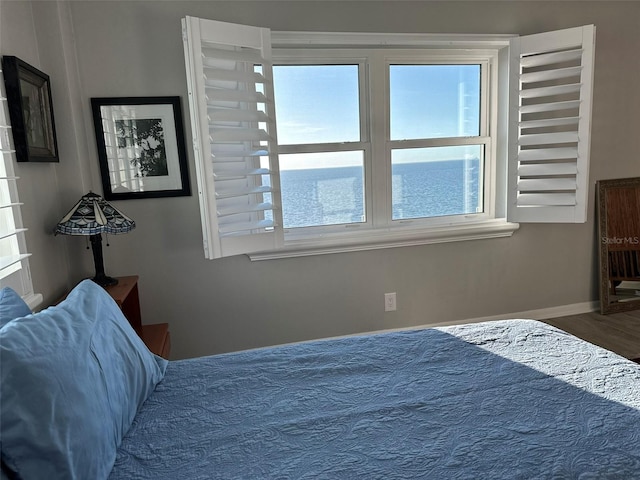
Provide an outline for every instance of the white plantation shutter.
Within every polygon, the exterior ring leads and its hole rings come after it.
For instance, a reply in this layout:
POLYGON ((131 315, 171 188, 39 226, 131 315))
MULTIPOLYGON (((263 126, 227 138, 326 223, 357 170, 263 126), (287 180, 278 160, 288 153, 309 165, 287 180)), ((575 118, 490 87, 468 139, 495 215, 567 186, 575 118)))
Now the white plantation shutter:
POLYGON ((276 249, 283 244, 282 219, 280 205, 275 116, 273 97, 270 33, 267 29, 187 17, 182 21, 191 118, 206 258, 213 258, 276 249))
POLYGON ((19 180, 14 174, 13 163, 15 159, 15 152, 13 146, 7 103, 4 78, 0 71, 0 288, 11 287, 20 295, 32 309, 42 301, 42 296, 34 293, 30 274, 28 258, 31 254, 26 251, 26 244, 24 234, 26 229, 22 227, 22 221, 20 209, 22 204, 19 202, 16 182, 19 180))
POLYGON ((578 223, 587 221, 588 180, 595 27, 591 25, 564 30, 514 38, 510 44, 511 66, 510 80, 509 159, 508 220, 518 222, 555 222, 578 223))

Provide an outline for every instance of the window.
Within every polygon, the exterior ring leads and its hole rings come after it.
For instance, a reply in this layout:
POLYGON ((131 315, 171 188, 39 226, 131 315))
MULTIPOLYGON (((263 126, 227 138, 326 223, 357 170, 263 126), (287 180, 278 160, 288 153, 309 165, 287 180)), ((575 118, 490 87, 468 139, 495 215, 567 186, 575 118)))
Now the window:
POLYGON ((484 190, 492 186, 484 184, 484 151, 490 140, 487 134, 488 97, 486 93, 490 56, 447 51, 448 64, 432 52, 361 48, 354 53, 338 49, 288 52, 286 48, 274 52, 274 85, 284 234, 312 237, 356 227, 368 237, 381 228, 402 228, 421 219, 424 226, 435 217, 469 216, 485 212, 484 190), (385 119, 381 132, 371 132, 376 119, 385 119), (374 188, 378 184, 388 184, 391 188, 374 188), (372 78, 373 72, 380 72, 380 78, 372 78))
POLYGON ((24 235, 26 229, 22 227, 22 223, 16 185, 17 179, 13 171, 13 163, 16 154, 12 148, 10 126, 4 88, 4 77, 0 76, 0 235, 0 288, 8 286, 14 289, 32 309, 41 302, 42 298, 40 294, 34 294, 30 275, 28 259, 30 255, 26 250, 24 235))
POLYGON ((186 61, 206 255, 210 258, 263 251, 252 259, 510 235, 517 227, 516 221, 585 221, 588 168, 588 136, 593 47, 593 26, 522 38, 450 37, 418 35, 314 34, 273 33, 266 29, 188 18, 184 20, 186 61), (507 185, 507 155, 509 159, 509 189, 507 185))
POLYGON ((485 119, 487 114, 485 96, 487 90, 480 87, 487 74, 487 64, 465 64, 394 64, 387 67, 389 78, 389 103, 392 210, 391 220, 398 220, 474 214, 484 212, 483 192, 484 152, 488 139, 485 119), (411 140, 413 145, 422 144, 403 149, 403 144, 411 140))
MULTIPOLYGON (((310 64, 302 63, 273 66, 275 103, 276 108, 283 226, 286 230, 309 227, 323 227, 367 223, 365 195, 365 157, 369 155, 370 142, 366 141, 361 111, 363 87, 362 64, 348 62, 341 64, 310 64)), ((301 62, 309 62, 307 57, 301 62)))

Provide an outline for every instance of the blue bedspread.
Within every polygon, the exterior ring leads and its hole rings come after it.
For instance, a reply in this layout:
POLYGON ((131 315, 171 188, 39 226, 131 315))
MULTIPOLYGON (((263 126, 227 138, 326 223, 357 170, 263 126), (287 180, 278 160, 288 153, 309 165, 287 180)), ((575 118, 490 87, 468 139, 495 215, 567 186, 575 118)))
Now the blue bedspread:
POLYGON ((386 479, 631 479, 640 478, 640 366, 544 324, 524 319, 327 340, 181 361, 170 362, 164 379, 140 410, 119 451, 111 479, 386 479))

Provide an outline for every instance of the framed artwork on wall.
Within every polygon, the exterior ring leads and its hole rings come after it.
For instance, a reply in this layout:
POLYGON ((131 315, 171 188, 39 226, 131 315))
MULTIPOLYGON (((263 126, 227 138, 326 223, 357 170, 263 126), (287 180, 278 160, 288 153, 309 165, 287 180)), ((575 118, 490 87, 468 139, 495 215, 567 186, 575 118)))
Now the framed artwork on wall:
POLYGON ((16 157, 17 162, 59 162, 49 76, 32 66, 14 56, 2 56, 2 67, 6 90, 6 94, 16 157))
POLYGON ((104 197, 108 200, 186 196, 191 195, 188 174, 182 117, 179 96, 171 97, 144 97, 92 98, 91 101, 104 197))

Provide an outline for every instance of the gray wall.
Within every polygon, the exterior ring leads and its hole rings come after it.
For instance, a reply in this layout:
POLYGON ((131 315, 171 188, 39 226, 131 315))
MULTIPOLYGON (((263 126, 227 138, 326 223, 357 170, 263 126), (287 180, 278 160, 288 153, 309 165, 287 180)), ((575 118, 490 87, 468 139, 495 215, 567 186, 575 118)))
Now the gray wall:
MULTIPOLYGON (((123 1, 54 3, 33 1, 32 21, 40 27, 51 20, 51 10, 57 11, 61 40, 40 38, 42 33, 23 17, 7 20, 6 10, 15 16, 23 8, 3 6, 2 26, 13 27, 12 35, 38 35, 36 47, 22 48, 22 40, 15 37, 8 48, 2 31, 2 53, 23 55, 66 81, 78 81, 76 87, 60 93, 55 113, 65 149, 60 166, 21 166, 26 216, 37 227, 27 236, 34 252, 35 288, 50 299, 58 286, 47 276, 66 275, 69 283, 91 273, 89 253, 71 239, 54 239, 44 230, 54 225, 64 200, 79 194, 74 183, 81 176, 83 188, 101 192, 89 104, 89 97, 178 95, 182 97, 188 145, 190 141, 180 19, 187 15, 288 30, 464 33, 533 33, 594 23, 597 28, 596 67, 593 118, 590 219, 585 225, 522 225, 512 238, 461 242, 251 263, 245 255, 208 262, 203 256, 197 196, 117 202, 117 206, 135 219, 139 227, 130 234, 112 238, 105 254, 107 273, 114 275, 140 274, 140 291, 144 323, 171 322, 174 359, 348 333, 450 321, 589 302, 597 299, 597 256, 595 238, 593 183, 595 179, 640 176, 640 122, 636 114, 640 109, 640 55, 640 2, 519 2, 285 1, 190 2, 186 1, 123 1), (383 313, 383 292, 397 291, 398 312, 383 313), (60 241, 67 244, 68 267, 60 266, 50 257, 58 255, 60 241), (68 122, 67 114, 79 113, 84 124, 68 122), (60 48, 67 62, 60 73, 60 48), (44 199, 49 210, 35 214, 44 199), (47 184, 52 170, 59 185, 47 184)), ((196 189, 193 158, 189 153, 191 184, 196 189)))

